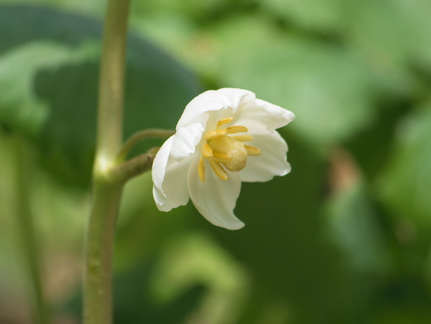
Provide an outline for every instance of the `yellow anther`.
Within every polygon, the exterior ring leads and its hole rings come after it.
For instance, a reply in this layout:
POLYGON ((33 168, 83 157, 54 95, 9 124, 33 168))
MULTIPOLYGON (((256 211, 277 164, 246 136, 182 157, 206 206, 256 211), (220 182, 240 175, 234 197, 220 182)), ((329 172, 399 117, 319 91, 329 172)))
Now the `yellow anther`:
POLYGON ((248 131, 248 128, 244 126, 231 126, 225 129, 227 134, 233 134, 237 133, 246 132, 248 131))
POLYGON ((233 121, 233 117, 229 117, 222 119, 217 122, 217 128, 221 126, 229 123, 233 121))
POLYGON ((227 134, 227 130, 225 129, 217 129, 219 130, 211 131, 210 131, 205 134, 205 138, 206 140, 217 139, 224 137, 227 134))
POLYGON ((247 151, 248 155, 253 156, 257 156, 261 154, 261 150, 259 148, 251 146, 245 145, 244 146, 247 151))
POLYGON ((202 155, 206 158, 211 158, 213 155, 213 151, 209 144, 206 142, 205 142, 202 147, 202 155))
POLYGON ((253 140, 253 136, 252 135, 244 134, 246 135, 241 135, 233 136, 234 139, 241 142, 249 142, 253 140))
POLYGON ((201 182, 204 183, 205 181, 205 161, 203 157, 201 157, 199 161, 198 168, 198 174, 201 182))
POLYGON ((210 159, 209 161, 212 168, 216 175, 221 179, 225 181, 228 180, 228 176, 221 165, 220 164, 220 163, 213 161, 215 160, 210 159))

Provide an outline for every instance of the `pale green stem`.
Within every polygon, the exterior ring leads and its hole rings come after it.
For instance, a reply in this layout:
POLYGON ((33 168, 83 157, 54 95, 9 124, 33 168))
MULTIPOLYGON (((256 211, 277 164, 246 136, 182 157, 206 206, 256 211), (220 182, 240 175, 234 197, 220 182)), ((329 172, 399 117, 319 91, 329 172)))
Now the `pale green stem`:
POLYGON ((99 91, 97 137, 97 144, 96 157, 112 162, 120 147, 122 142, 122 128, 123 118, 124 84, 125 57, 127 38, 127 24, 130 2, 129 0, 108 0, 108 5, 106 13, 105 22, 100 72, 99 91))
POLYGON ((120 162, 124 160, 127 156, 131 149, 139 142, 145 139, 152 138, 163 138, 165 139, 173 135, 176 132, 171 130, 157 129, 147 129, 138 132, 134 134, 126 140, 117 156, 117 161, 120 162))
POLYGON ((112 270, 113 248, 115 235, 116 221, 120 205, 123 183, 116 181, 111 175, 111 170, 115 168, 116 153, 120 150, 122 139, 124 76, 125 56, 127 33, 127 23, 130 0, 109 0, 106 14, 100 75, 97 144, 93 180, 92 207, 86 236, 85 250, 84 285, 84 324, 112 324, 112 270))
POLYGON ((27 270, 32 284, 34 323, 39 324, 50 324, 50 319, 43 288, 43 283, 41 271, 41 256, 38 237, 33 218, 30 202, 31 174, 31 163, 29 163, 29 155, 23 143, 18 139, 16 142, 17 174, 16 182, 17 193, 16 197, 19 197, 19 201, 17 201, 17 221, 23 246, 23 252, 27 270))
POLYGON ((85 282, 84 297, 84 324, 108 324, 112 323, 112 264, 114 240, 117 216, 121 198, 122 189, 122 185, 107 179, 100 178, 95 180, 93 188, 93 197, 89 228, 87 229, 86 250, 85 282))
POLYGON ((119 183, 125 183, 136 176, 151 170, 152 164, 155 157, 159 149, 160 148, 153 148, 146 153, 138 156, 121 164, 116 167, 112 169, 112 174, 113 180, 119 183))

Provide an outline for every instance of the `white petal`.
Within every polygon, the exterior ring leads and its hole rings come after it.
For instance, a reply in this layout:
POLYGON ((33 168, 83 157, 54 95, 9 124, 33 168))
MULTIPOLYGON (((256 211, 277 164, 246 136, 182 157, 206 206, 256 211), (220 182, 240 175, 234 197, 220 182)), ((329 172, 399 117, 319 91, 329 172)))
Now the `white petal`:
POLYGON ((273 131, 272 133, 262 134, 253 134, 254 138, 252 142, 246 144, 257 147, 261 150, 261 154, 258 156, 249 156, 247 159, 247 166, 242 170, 239 173, 242 182, 263 182, 271 180, 275 176, 283 176, 290 172, 291 168, 287 160, 286 154, 288 150, 287 144, 277 131, 273 131))
POLYGON ((190 125, 183 127, 177 129, 175 136, 173 140, 171 152, 172 157, 178 161, 180 161, 185 158, 194 153, 198 144, 199 144, 201 140, 205 130, 202 125, 198 123, 195 123, 190 125))
POLYGON ((193 99, 186 107, 176 127, 176 134, 172 148, 172 156, 179 161, 184 158, 195 152, 197 146, 200 142, 204 133, 208 127, 213 129, 218 120, 230 116, 232 113, 231 105, 227 97, 222 94, 218 91, 206 91, 193 99))
POLYGON ((175 135, 173 135, 165 141, 157 153, 153 162, 152 169, 152 178, 153 182, 156 187, 161 188, 162 186, 165 175, 167 165, 170 154, 170 152, 175 135))
POLYGON ((203 184, 198 177, 198 160, 196 159, 190 167, 188 178, 188 186, 190 197, 197 210, 210 222, 215 225, 232 230, 241 229, 245 224, 237 218, 233 212, 240 192, 241 182, 237 173, 229 173, 229 178, 226 182, 218 178, 207 163, 206 172, 206 180, 203 184))
POLYGON ((207 112, 216 111, 227 108, 230 106, 229 102, 226 97, 217 91, 211 90, 203 93, 194 98, 186 107, 181 117, 177 124, 176 129, 182 128, 187 126, 191 124, 199 123, 205 128, 206 123, 209 117, 207 112))
POLYGON ((225 96, 231 107, 234 108, 234 112, 243 104, 250 103, 254 103, 256 99, 256 97, 254 93, 250 91, 242 89, 234 88, 224 88, 217 90, 217 92, 225 96))
POLYGON ((162 211, 168 211, 179 206, 187 204, 189 197, 187 187, 187 174, 191 163, 191 159, 184 159, 180 162, 177 161, 170 156, 170 154, 175 135, 167 140, 161 147, 154 160, 152 169, 153 189, 153 195, 158 209, 162 211))
POLYGON ((248 127, 251 133, 265 133, 268 131, 273 131, 276 129, 284 126, 295 119, 295 115, 290 111, 278 106, 262 100, 256 99, 254 103, 245 102, 240 106, 236 113, 236 123, 248 127))
POLYGON ((286 125, 295 119, 295 117, 294 113, 277 105, 275 105, 266 101, 260 99, 256 99, 256 103, 260 106, 264 108, 267 112, 271 114, 271 119, 269 123, 272 126, 268 126, 268 129, 276 129, 282 127, 286 125))

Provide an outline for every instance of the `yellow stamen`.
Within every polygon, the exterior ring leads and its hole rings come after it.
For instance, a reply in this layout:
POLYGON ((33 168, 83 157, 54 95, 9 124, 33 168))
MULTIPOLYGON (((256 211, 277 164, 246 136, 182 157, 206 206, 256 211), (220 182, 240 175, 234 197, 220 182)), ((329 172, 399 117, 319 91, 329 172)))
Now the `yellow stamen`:
POLYGON ((198 166, 198 174, 201 182, 204 183, 205 181, 205 161, 203 157, 201 157, 198 166))
POLYGON ((206 140, 217 139, 224 137, 226 135, 227 131, 226 129, 217 129, 219 130, 211 131, 210 131, 205 134, 205 138, 206 140))
POLYGON ((217 128, 221 126, 231 122, 232 120, 233 122, 233 117, 228 117, 223 119, 222 119, 217 122, 217 128))
POLYGON ((205 142, 203 145, 202 150, 202 155, 206 158, 211 158, 213 155, 213 151, 212 149, 209 145, 209 144, 205 142))
POLYGON ((247 156, 257 156, 261 154, 260 148, 252 146, 246 145, 242 142, 250 142, 254 139, 252 135, 245 134, 230 136, 230 134, 244 133, 248 132, 248 128, 244 126, 232 126, 224 128, 219 128, 233 121, 234 117, 228 117, 218 121, 216 129, 205 133, 203 143, 201 147, 201 154, 198 166, 198 175, 201 182, 205 182, 205 160, 208 160, 213 171, 219 178, 225 181, 229 179, 228 172, 237 172, 242 170, 247 166, 247 156))
POLYGON ((251 146, 245 145, 244 146, 247 151, 247 154, 251 156, 259 156, 261 154, 261 150, 259 148, 251 146))
POLYGON ((244 134, 246 135, 241 135, 233 136, 234 139, 241 142, 248 142, 253 140, 253 136, 252 135, 244 134))
POLYGON ((246 132, 248 131, 248 128, 244 126, 231 126, 225 129, 225 130, 227 134, 233 134, 237 133, 246 132))
POLYGON ((221 163, 216 162, 212 159, 209 160, 209 161, 212 168, 216 175, 221 179, 225 181, 228 180, 228 176, 221 165, 219 164, 221 163))

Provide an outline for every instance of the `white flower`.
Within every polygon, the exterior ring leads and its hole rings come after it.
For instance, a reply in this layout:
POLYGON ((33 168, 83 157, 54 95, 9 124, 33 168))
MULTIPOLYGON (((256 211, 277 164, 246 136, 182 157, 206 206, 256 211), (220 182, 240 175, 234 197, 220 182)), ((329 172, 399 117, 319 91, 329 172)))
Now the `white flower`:
POLYGON ((197 210, 212 224, 229 229, 239 229, 245 225, 233 213, 240 190, 242 182, 261 182, 271 180, 275 175, 282 176, 290 172, 290 166, 286 159, 287 144, 275 129, 284 126, 294 119, 293 113, 280 107, 256 98, 254 93, 240 89, 225 88, 215 91, 207 91, 194 98, 186 107, 176 127, 176 134, 169 138, 160 149, 155 158, 152 171, 154 199, 160 211, 167 211, 187 203, 191 199, 197 210))

